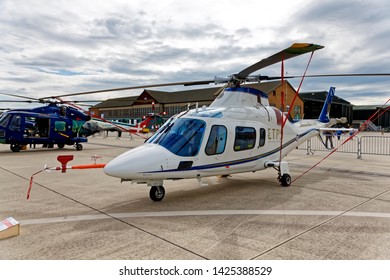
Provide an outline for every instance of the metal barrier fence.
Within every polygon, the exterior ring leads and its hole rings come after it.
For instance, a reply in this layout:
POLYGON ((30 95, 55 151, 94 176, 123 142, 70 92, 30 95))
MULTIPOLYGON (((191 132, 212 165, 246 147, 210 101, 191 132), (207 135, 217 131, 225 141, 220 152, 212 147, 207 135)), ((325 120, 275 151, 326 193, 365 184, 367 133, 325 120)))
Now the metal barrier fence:
MULTIPOLYGON (((361 159, 363 154, 382 155, 390 155, 390 136, 356 136, 344 144, 345 145, 340 146, 344 141, 348 139, 348 136, 341 136, 339 140, 336 136, 332 138, 333 146, 335 148, 339 147, 336 152, 349 153, 355 153, 358 159, 361 159)), ((331 148, 326 148, 324 144, 318 137, 314 137, 297 147, 301 150, 306 150, 308 155, 310 154, 314 154, 315 151, 331 151, 331 148)), ((327 144, 330 146, 330 143, 327 144)), ((325 139, 322 140, 325 141, 325 139)))
POLYGON ((390 155, 390 137, 384 136, 362 136, 360 139, 360 155, 358 155, 358 158, 361 158, 362 153, 363 154, 386 155, 390 155))

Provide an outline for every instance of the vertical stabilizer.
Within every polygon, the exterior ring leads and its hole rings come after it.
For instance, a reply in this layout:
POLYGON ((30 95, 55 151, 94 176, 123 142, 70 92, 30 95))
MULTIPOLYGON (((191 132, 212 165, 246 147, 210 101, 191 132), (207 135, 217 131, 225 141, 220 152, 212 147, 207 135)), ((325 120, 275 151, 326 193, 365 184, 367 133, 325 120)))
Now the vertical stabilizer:
POLYGON ((329 113, 330 111, 332 100, 335 94, 335 87, 330 87, 330 89, 327 95, 322 109, 320 115, 318 119, 320 122, 327 123, 330 121, 329 113))

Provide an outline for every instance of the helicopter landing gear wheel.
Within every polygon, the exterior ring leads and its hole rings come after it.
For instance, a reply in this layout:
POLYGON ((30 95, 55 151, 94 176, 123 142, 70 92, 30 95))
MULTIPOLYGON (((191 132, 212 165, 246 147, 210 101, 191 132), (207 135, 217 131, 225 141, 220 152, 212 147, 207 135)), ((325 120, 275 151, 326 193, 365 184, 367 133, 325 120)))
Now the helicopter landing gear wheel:
POLYGON ((57 145, 59 149, 63 149, 65 146, 65 144, 57 144, 57 145))
POLYGON ((151 199, 152 200, 156 202, 160 201, 164 198, 165 194, 165 190, 163 186, 152 186, 150 190, 149 195, 151 199))
POLYGON ((288 174, 285 174, 281 175, 279 180, 282 186, 287 187, 291 185, 292 179, 291 181, 291 176, 288 174))
POLYGON ((10 147, 11 151, 14 152, 19 152, 21 150, 21 146, 17 144, 11 144, 10 147))
POLYGON ((75 146, 77 151, 81 151, 83 148, 82 144, 79 143, 75 144, 75 146))

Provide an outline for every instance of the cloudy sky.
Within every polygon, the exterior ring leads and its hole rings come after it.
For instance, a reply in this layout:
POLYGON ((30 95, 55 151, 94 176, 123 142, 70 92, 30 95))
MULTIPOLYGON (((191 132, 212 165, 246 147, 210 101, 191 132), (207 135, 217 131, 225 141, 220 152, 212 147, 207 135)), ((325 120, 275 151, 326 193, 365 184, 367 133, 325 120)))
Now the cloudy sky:
MULTIPOLYGON (((284 1, 242 0, 238 1, 224 0, 198 0, 194 1, 176 0, 87 0, 0 0, 0 92, 39 97, 108 88, 157 83, 211 79, 215 76, 224 76, 236 73, 248 66, 289 46, 294 42, 308 42, 326 46, 315 53, 308 74, 353 73, 390 73, 390 3, 386 0, 304 0, 284 1)), ((390 97, 390 77, 372 78, 311 78, 304 81, 301 92, 308 91, 328 90, 330 86, 335 86, 337 95, 356 105, 367 104, 384 104, 390 97)), ((310 55, 305 55, 286 62, 285 69, 288 75, 302 75, 310 55)), ((102 99, 139 94, 140 90, 130 92, 106 93, 88 96, 79 99, 102 99)), ((259 75, 280 75, 280 64, 260 70, 259 75)), ((0 107, 16 107, 21 105, 0 103, 0 107)), ((292 85, 297 88, 300 80, 291 80, 292 85)), ((178 87, 164 90, 184 90, 189 88, 178 87)), ((0 100, 14 99, 0 96, 0 100)))

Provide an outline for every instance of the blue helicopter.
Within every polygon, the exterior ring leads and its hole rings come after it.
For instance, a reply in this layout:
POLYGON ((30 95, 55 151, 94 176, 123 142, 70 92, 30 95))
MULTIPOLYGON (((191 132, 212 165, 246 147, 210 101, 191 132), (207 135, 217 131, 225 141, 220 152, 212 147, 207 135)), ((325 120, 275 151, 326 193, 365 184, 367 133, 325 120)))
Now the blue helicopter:
MULTIPOLYGON (((16 152, 27 149, 27 144, 34 148, 37 144, 41 144, 47 148, 54 148, 54 145, 61 149, 68 145, 74 146, 80 152, 83 148, 82 143, 87 142, 87 137, 94 133, 83 127, 83 124, 91 119, 89 115, 74 107, 67 105, 61 104, 61 102, 48 102, 50 104, 30 109, 14 109, 3 112, 0 116, 0 144, 9 144, 11 151, 16 152)), ((40 102, 47 102, 41 100, 40 102)))

